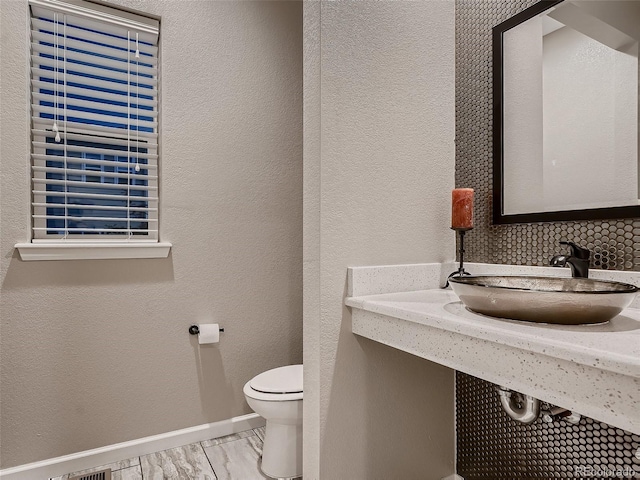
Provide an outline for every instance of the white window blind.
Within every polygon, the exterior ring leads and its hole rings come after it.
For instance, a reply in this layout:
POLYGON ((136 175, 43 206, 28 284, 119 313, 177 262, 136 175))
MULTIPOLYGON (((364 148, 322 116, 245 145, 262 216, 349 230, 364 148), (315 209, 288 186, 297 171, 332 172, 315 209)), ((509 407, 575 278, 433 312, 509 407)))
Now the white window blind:
POLYGON ((31 0, 32 192, 33 242, 60 241, 86 242, 123 241, 158 241, 158 35, 158 21, 78 0, 31 0))

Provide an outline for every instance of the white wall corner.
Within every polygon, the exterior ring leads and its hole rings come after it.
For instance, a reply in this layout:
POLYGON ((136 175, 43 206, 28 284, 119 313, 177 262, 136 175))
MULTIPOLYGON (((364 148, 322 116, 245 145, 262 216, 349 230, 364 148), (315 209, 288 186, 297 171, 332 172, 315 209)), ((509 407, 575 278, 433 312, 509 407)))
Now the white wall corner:
POLYGON ((443 286, 445 285, 448 279, 450 274, 457 271, 459 267, 459 263, 454 260, 449 261, 441 263, 440 281, 440 285, 443 286))

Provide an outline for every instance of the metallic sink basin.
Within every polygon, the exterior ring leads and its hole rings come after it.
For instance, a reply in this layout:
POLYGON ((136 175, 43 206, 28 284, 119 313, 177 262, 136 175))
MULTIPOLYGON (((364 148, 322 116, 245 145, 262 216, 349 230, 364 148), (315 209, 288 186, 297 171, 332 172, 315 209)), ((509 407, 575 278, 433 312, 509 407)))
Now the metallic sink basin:
POLYGON ((583 278, 568 278, 521 276, 468 276, 464 277, 451 277, 449 281, 453 290, 468 309, 478 313, 495 317, 541 323, 573 325, 602 323, 610 320, 631 304, 640 288, 633 285, 616 282, 583 278))

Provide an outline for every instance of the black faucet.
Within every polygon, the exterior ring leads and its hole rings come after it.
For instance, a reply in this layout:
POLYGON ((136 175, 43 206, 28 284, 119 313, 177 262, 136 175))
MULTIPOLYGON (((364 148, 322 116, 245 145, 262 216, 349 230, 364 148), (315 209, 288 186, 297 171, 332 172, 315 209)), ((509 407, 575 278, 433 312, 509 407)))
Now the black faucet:
POLYGON ((571 255, 555 255, 550 261, 550 265, 556 267, 562 267, 569 264, 572 273, 572 277, 577 278, 588 278, 590 254, 589 250, 570 241, 561 241, 560 244, 569 246, 571 250, 571 255))

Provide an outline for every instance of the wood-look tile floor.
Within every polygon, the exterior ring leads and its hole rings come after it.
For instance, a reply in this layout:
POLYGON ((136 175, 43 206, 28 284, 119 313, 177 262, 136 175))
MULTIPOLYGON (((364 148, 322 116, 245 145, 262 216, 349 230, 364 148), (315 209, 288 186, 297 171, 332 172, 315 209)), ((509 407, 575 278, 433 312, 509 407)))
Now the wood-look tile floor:
POLYGON ((66 480, 76 475, 86 474, 106 468, 112 468, 112 480, 256 480, 269 479, 260 470, 259 464, 264 436, 264 427, 231 435, 137 457, 114 463, 53 478, 52 480, 66 480))

